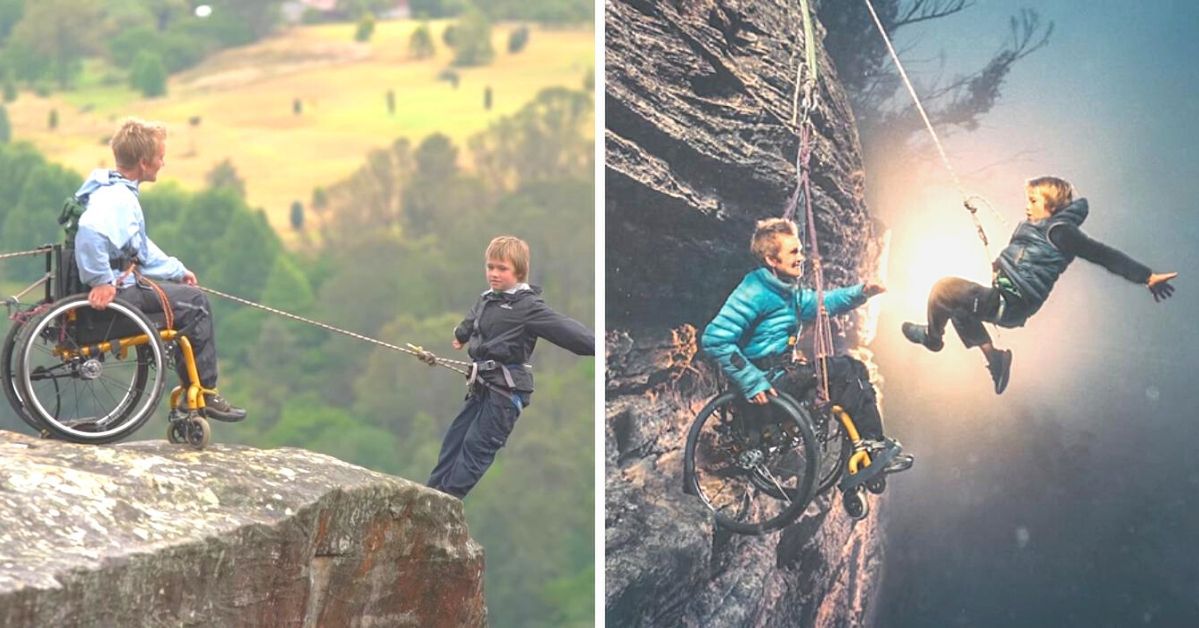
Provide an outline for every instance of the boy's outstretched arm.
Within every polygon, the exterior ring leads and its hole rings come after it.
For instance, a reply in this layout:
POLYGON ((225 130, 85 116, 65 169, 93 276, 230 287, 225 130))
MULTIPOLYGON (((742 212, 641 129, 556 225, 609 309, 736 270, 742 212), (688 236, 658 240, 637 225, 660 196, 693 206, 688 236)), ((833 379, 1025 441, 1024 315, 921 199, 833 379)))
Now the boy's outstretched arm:
POLYGON ((594 333, 580 322, 556 312, 539 300, 533 308, 525 322, 526 329, 538 337, 543 338, 562 348, 579 355, 595 355, 595 344, 594 333))
POLYGON ((1174 287, 1168 282, 1177 276, 1177 272, 1157 274, 1152 272, 1148 267, 1116 249, 1089 237, 1076 226, 1069 224, 1061 224, 1053 227, 1048 234, 1052 243, 1063 251, 1104 267, 1108 271, 1121 276, 1134 283, 1145 285, 1157 302, 1166 299, 1173 295, 1174 287))

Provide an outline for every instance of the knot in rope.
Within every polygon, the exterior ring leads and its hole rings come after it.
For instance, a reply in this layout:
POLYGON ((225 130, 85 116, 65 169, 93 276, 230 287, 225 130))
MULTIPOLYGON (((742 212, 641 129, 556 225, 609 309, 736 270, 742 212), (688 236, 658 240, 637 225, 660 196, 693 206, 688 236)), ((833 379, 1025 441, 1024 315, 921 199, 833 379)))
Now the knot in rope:
POLYGON ((410 343, 406 343, 409 348, 412 349, 414 357, 431 367, 434 367, 438 365, 438 357, 430 351, 425 350, 420 346, 413 345, 410 343))

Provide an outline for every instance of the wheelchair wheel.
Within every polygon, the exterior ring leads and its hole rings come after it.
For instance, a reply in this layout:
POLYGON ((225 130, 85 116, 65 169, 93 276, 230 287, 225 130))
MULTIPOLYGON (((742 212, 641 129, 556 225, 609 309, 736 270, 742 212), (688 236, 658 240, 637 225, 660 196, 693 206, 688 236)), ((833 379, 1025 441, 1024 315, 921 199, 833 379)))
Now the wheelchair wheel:
POLYGON ((859 489, 843 493, 842 498, 843 506, 850 518, 856 520, 864 519, 869 513, 869 505, 863 492, 859 489))
POLYGON ((144 314, 124 300, 116 299, 103 311, 91 309, 86 295, 74 295, 58 301, 42 316, 21 326, 14 343, 16 387, 30 415, 54 435, 69 441, 85 443, 105 443, 124 438, 138 429, 154 411, 164 388, 164 350, 156 328, 144 314), (141 337, 141 342, 123 349, 114 346, 102 347, 102 343, 117 344, 117 339, 141 337))
POLYGON ((0 351, 0 382, 6 399, 17 416, 38 433, 43 433, 45 426, 30 413, 20 395, 17 385, 15 362, 15 349, 16 338, 22 325, 14 320, 7 333, 0 351))
POLYGON ((690 427, 685 450, 685 472, 688 491, 697 495, 714 514, 718 524, 738 533, 759 534, 784 527, 798 518, 812 498, 815 478, 819 462, 819 452, 808 415, 794 400, 785 395, 769 397, 770 402, 764 406, 749 405, 738 392, 728 391, 718 396, 702 409, 690 427))
POLYGON ((815 494, 822 494, 836 485, 846 470, 853 447, 840 421, 829 410, 819 411, 813 412, 813 427, 816 439, 821 451, 821 462, 818 473, 815 494))

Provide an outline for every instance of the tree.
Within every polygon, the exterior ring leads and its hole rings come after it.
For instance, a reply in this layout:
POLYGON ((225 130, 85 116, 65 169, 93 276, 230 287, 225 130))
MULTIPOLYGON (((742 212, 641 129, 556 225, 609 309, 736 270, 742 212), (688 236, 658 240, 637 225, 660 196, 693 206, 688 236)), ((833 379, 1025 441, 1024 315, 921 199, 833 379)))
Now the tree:
POLYGON ((465 8, 466 0, 410 0, 409 5, 413 17, 424 19, 432 19, 448 17, 452 17, 459 14, 465 8))
POLYGON ((0 104, 0 143, 6 144, 11 141, 11 125, 6 107, 0 104))
POLYGON ((298 199, 291 204, 290 213, 290 223, 293 229, 294 230, 298 231, 302 230, 304 221, 304 210, 303 205, 298 199))
POLYGON ((15 101, 17 97, 17 88, 11 71, 5 71, 3 81, 3 101, 7 103, 15 101))
POLYGON ((152 51, 143 50, 137 53, 130 76, 130 82, 133 87, 141 91, 145 97, 157 97, 165 94, 167 86, 167 73, 160 56, 152 51))
MULTIPOLYGON (((818 5, 818 17, 827 30, 824 45, 851 100, 860 133, 869 153, 875 148, 891 153, 906 147, 923 133, 923 125, 864 4, 855 2, 823 2, 818 5)), ((935 127, 941 130, 972 130, 978 127, 980 118, 990 111, 998 99, 1003 82, 1016 62, 1047 44, 1054 24, 1042 24, 1035 10, 1025 9, 1009 20, 1009 38, 997 53, 979 70, 944 83, 936 82, 921 89, 921 98, 935 127)), ((889 36, 911 25, 952 15, 973 6, 972 0, 876 0, 874 5, 889 36)))
POLYGON ((527 26, 522 25, 510 32, 507 45, 508 52, 514 54, 523 50, 527 45, 529 38, 529 30, 527 26))
POLYGON ((354 39, 358 42, 365 42, 369 41, 375 29, 375 18, 373 13, 369 12, 365 12, 358 20, 354 39))
POLYGON ((236 169, 229 158, 218 163, 210 170, 206 176, 206 182, 209 188, 214 189, 228 189, 233 191, 238 197, 245 198, 245 182, 239 175, 236 169))
POLYGON ((409 40, 408 51, 410 56, 415 59, 422 59, 431 57, 435 55, 436 51, 431 33, 427 24, 423 23, 412 32, 409 40))
POLYGON ((592 20, 594 16, 594 3, 590 0, 489 0, 485 3, 480 3, 491 20, 523 20, 535 22, 557 24, 580 23, 592 20))
POLYGON ((477 9, 473 8, 464 13, 454 28, 453 45, 455 52, 452 64, 459 67, 486 65, 493 60, 495 53, 491 41, 491 23, 483 13, 477 9))
POLYGON ((95 27, 101 20, 101 5, 90 0, 41 0, 27 4, 23 15, 13 28, 6 52, 11 56, 9 65, 30 81, 45 77, 53 78, 61 88, 69 87, 81 69, 83 57, 96 51, 99 32, 95 27))
POLYGON ((48 114, 48 118, 47 122, 49 130, 56 130, 58 126, 59 122, 59 116, 56 108, 52 108, 48 114))

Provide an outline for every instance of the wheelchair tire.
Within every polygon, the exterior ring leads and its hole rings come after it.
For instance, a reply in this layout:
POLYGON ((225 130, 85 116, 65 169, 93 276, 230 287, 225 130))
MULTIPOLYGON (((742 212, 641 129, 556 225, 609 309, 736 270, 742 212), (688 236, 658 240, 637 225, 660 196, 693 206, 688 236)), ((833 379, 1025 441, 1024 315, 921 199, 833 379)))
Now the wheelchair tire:
POLYGON ((45 430, 45 426, 30 413, 20 395, 17 385, 16 371, 14 359, 16 339, 22 324, 13 320, 0 349, 0 383, 3 387, 4 394, 14 413, 35 432, 41 434, 45 430))
POLYGON ((837 485, 847 468, 853 449, 853 445, 840 421, 829 411, 822 417, 814 417, 813 426, 816 440, 821 449, 821 462, 817 477, 815 493, 821 495, 837 485))
POLYGON ((164 349, 156 327, 141 311, 122 299, 116 299, 103 311, 91 309, 86 293, 63 298, 52 305, 45 314, 21 326, 14 343, 16 388, 28 412, 55 437, 78 443, 105 443, 118 440, 132 434, 153 414, 165 386, 164 349), (147 341, 125 351, 95 352, 99 341, 119 336, 104 331, 120 330, 120 337, 146 335, 147 341), (89 336, 86 344, 76 341, 86 325, 89 336), (82 355, 85 349, 90 349, 87 356, 82 355))
POLYGON ((767 406, 751 406, 736 391, 726 391, 712 400, 700 411, 689 430, 684 457, 686 490, 698 496, 714 514, 718 525, 740 534, 759 534, 783 528, 798 519, 812 498, 820 454, 807 412, 788 395, 771 396, 767 406))

